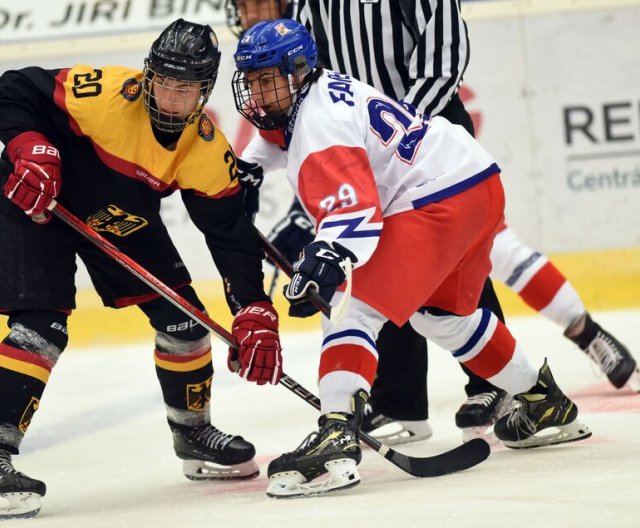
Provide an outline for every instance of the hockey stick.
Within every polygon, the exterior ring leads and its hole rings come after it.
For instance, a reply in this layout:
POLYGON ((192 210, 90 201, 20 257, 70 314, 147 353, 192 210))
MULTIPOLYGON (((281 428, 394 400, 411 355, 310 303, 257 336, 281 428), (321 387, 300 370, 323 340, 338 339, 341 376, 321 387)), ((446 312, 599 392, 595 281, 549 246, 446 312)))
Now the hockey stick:
MULTIPOLYGON (((398 467, 416 477, 435 477, 467 469, 476 465, 488 458, 491 448, 487 442, 479 438, 473 439, 449 451, 430 457, 414 457, 402 454, 383 444, 374 437, 361 431, 360 436, 364 443, 385 457, 398 467)), ((282 253, 263 235, 258 231, 265 250, 270 259, 280 267, 289 278, 293 273, 293 267, 282 253)), ((320 399, 290 378, 283 376, 280 383, 316 408, 320 410, 320 399)), ((310 301, 321 311, 326 315, 331 312, 332 308, 317 292, 311 291, 310 301)), ((351 279, 347 286, 350 297, 351 286, 351 279)))
MULTIPOLYGON (((55 216, 82 235, 128 271, 141 280, 157 293, 218 337, 230 347, 237 348, 237 344, 232 334, 210 318, 206 314, 190 303, 132 259, 125 255, 115 246, 57 202, 53 201, 49 208, 55 216)), ((483 461, 489 456, 490 448, 484 440, 474 439, 452 450, 436 456, 421 458, 404 455, 393 450, 365 433, 360 434, 362 441, 389 460, 399 468, 417 477, 434 477, 473 467, 483 461)), ((317 409, 321 408, 319 399, 283 372, 279 383, 317 409)))
MULTIPOLYGON (((478 438, 472 439, 463 444, 441 454, 425 457, 416 457, 400 453, 382 443, 374 437, 360 430, 359 436, 363 443, 383 456, 397 467, 413 476, 422 478, 427 477, 437 477, 468 469, 477 465, 487 459, 490 453, 490 446, 485 440, 478 438)), ((320 410, 320 399, 288 376, 283 375, 280 383, 317 409, 320 410)))
POLYGON ((273 300, 273 296, 275 291, 275 289, 279 276, 280 272, 280 268, 276 266, 273 273, 268 293, 269 298, 273 300))
MULTIPOLYGON (((308 291, 309 301, 325 315, 332 323, 337 324, 343 319, 347 312, 351 296, 352 282, 352 264, 350 259, 346 258, 344 262, 345 266, 345 289, 342 296, 336 306, 332 307, 328 302, 324 300, 316 290, 310 289, 308 291)), ((275 264, 280 269, 290 278, 294 272, 292 264, 287 259, 261 232, 256 229, 261 240, 265 251, 267 255, 275 264)))

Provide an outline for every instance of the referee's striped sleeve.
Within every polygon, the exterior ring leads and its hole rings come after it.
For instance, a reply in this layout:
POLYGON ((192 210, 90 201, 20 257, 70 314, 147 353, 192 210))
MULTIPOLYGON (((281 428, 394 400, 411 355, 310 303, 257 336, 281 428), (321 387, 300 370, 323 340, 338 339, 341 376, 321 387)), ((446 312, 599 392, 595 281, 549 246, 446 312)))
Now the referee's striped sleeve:
POLYGON ((469 45, 466 24, 462 18, 458 0, 415 0, 415 21, 419 32, 419 39, 410 59, 409 66, 410 85, 403 99, 415 106, 425 114, 436 115, 442 110, 455 92, 469 61, 469 45))
POLYGON ((318 46, 319 58, 325 67, 350 75, 375 87, 390 97, 411 103, 424 113, 434 115, 442 111, 457 89, 469 59, 469 47, 466 27, 460 12, 459 0, 299 0, 296 17, 311 33, 318 46))

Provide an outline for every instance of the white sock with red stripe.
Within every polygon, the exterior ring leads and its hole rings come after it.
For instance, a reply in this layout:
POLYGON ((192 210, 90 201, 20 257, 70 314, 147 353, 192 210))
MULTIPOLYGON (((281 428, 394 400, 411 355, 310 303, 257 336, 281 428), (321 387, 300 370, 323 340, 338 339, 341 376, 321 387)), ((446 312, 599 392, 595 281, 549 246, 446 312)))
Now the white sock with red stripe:
POLYGON ((351 298, 346 316, 337 324, 331 323, 327 318, 323 318, 322 325, 324 334, 319 367, 319 388, 321 403, 321 414, 332 412, 341 412, 350 413, 353 394, 360 389, 370 392, 377 371, 378 359, 376 344, 377 334, 387 319, 374 309, 356 298, 351 298))
POLYGON ((512 230, 507 227, 496 236, 491 254, 492 267, 491 278, 496 278, 513 290, 532 308, 565 329, 575 320, 586 312, 585 308, 576 290, 546 256, 524 245, 512 230))
POLYGON ((434 316, 425 311, 414 314, 410 320, 411 324, 417 331, 443 348, 451 351, 455 358, 481 377, 512 394, 525 392, 537 383, 538 371, 531 365, 507 328, 493 313, 485 309, 479 309, 467 316, 434 316))

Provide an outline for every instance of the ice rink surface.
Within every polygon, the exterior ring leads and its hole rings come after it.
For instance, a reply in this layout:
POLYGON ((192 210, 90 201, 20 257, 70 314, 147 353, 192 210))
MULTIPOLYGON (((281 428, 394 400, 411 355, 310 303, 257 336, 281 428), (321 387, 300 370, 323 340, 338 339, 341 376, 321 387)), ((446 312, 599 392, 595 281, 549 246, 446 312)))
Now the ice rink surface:
MULTIPOLYGON (((129 527, 260 528, 281 527, 501 527, 541 526, 551 528, 614 526, 618 528, 640 526, 640 396, 625 389, 617 391, 597 375, 589 360, 553 324, 539 317, 512 318, 508 324, 525 348, 532 363, 539 366, 546 355, 558 383, 577 403, 583 420, 594 432, 588 441, 520 452, 498 447, 485 463, 465 472, 432 479, 417 479, 405 474, 368 448, 359 467, 363 483, 350 490, 317 498, 276 501, 265 496, 267 463, 273 458, 296 447, 315 426, 317 411, 283 387, 250 385, 226 370, 226 347, 214 337, 213 423, 225 432, 241 434, 256 445, 262 475, 253 481, 193 483, 181 474, 181 462, 174 455, 152 357, 152 343, 116 347, 67 350, 51 376, 45 396, 22 446, 23 455, 15 458, 17 468, 47 483, 48 489, 40 514, 36 519, 4 522, 2 526, 110 528, 129 527)), ((453 448, 462 440, 454 422, 454 413, 464 399, 464 377, 455 360, 447 353, 431 345, 429 377, 430 417, 435 437, 405 448, 411 455, 431 455, 453 448)), ((315 392, 320 332, 283 335, 285 372, 315 392)), ((595 318, 640 357, 640 310, 593 313, 595 318)))

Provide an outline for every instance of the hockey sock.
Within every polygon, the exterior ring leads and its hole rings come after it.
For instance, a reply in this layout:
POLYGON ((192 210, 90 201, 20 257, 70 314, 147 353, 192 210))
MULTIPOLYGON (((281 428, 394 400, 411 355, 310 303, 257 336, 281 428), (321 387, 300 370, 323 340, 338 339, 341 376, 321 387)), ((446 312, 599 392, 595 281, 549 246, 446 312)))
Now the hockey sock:
POLYGON ((8 324, 12 330, 0 344, 0 448, 16 454, 21 441, 31 422, 33 416, 38 407, 51 371, 67 344, 66 314, 58 311, 18 311, 9 313, 8 324))

